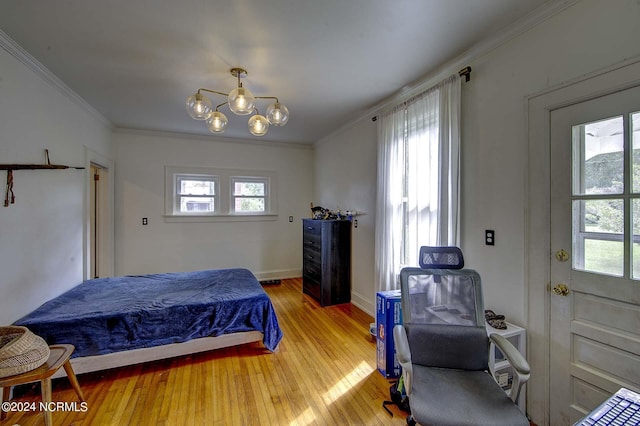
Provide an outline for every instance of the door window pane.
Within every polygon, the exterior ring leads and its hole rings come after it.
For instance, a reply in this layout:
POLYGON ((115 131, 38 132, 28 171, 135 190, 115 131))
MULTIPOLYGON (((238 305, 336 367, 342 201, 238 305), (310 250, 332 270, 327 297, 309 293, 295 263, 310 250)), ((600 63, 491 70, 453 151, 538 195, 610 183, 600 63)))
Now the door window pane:
POLYGON ((624 136, 623 117, 619 116, 613 118, 580 125, 573 127, 573 195, 606 194, 621 194, 624 190, 624 136))
POLYGON ((633 149, 632 162, 633 160, 632 183, 633 193, 640 193, 640 111, 635 113, 630 114, 631 126, 631 141, 633 149))
POLYGON ((632 224, 633 228, 632 243, 632 278, 636 279, 640 279, 640 199, 633 199, 632 202, 632 224))
POLYGON ((624 203, 622 199, 602 199, 598 200, 573 200, 573 238, 574 268, 580 270, 622 276, 624 264, 624 203))
POLYGON ((583 269, 587 271, 619 276, 623 276, 623 255, 624 249, 622 240, 618 242, 614 241, 587 239, 585 241, 585 265, 583 269))

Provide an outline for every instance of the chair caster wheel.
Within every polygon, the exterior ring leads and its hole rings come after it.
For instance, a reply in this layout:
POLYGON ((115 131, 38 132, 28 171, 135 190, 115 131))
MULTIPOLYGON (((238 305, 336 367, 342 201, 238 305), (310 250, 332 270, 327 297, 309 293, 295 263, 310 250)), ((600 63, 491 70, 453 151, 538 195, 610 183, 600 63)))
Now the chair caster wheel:
POLYGON ((408 426, 416 426, 417 424, 412 415, 410 415, 406 417, 406 422, 408 426))

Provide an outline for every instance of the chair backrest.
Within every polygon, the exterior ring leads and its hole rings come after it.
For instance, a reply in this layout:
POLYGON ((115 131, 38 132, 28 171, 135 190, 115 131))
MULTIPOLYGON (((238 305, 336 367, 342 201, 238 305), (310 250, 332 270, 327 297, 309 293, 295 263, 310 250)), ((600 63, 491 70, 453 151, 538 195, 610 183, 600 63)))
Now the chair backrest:
POLYGON ((400 277, 403 318, 403 323, 442 324, 461 325, 481 327, 485 326, 483 299, 480 276, 476 271, 469 269, 451 269, 460 268, 464 265, 461 251, 456 247, 422 247, 420 251, 420 265, 429 265, 429 268, 408 267, 401 270, 400 277))

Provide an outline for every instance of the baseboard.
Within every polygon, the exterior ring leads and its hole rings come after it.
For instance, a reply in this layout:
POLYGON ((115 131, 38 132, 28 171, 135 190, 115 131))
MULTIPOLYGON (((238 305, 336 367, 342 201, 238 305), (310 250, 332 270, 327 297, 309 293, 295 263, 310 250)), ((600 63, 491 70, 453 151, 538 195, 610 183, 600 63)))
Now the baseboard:
POLYGON ((357 293, 352 291, 351 296, 351 303, 368 314, 375 319, 375 304, 371 301, 361 295, 357 293))
POLYGON ((302 277, 302 271, 298 269, 291 269, 287 270, 278 270, 270 271, 254 272, 254 274, 259 281, 266 280, 284 279, 297 278, 302 277))

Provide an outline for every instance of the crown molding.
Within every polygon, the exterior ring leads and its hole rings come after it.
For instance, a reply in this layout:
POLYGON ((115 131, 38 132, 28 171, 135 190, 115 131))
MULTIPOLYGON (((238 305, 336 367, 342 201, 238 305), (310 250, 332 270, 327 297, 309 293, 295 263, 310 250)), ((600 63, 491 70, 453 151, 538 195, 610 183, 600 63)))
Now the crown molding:
POLYGON ((582 0, 549 0, 549 1, 502 30, 478 42, 469 49, 455 58, 431 70, 417 82, 403 87, 398 92, 383 100, 363 113, 355 117, 347 123, 315 142, 314 145, 321 145, 325 140, 329 139, 351 127, 356 123, 364 119, 369 119, 402 102, 409 98, 427 90, 451 75, 457 74, 460 69, 470 65, 476 60, 523 34, 550 18, 569 8, 582 0))
POLYGON ((117 127, 113 127, 111 131, 115 134, 124 134, 166 138, 187 140, 202 141, 212 143, 218 143, 241 144, 272 148, 286 148, 291 149, 314 150, 313 144, 306 143, 284 142, 260 140, 260 141, 246 139, 203 135, 201 134, 176 132, 157 130, 133 128, 117 127))
POLYGON ((44 81, 63 95, 86 111, 92 116, 109 128, 113 127, 112 123, 75 92, 34 57, 19 45, 0 29, 0 47, 20 62, 44 81))

